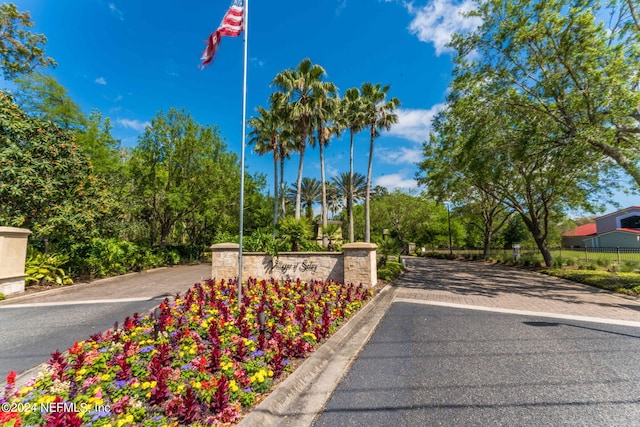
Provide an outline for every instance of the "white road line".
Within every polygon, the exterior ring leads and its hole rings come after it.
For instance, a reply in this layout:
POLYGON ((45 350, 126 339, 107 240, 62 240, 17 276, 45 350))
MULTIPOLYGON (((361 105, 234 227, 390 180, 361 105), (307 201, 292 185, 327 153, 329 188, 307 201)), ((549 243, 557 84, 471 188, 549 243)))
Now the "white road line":
POLYGON ((640 327, 640 321, 631 321, 592 317, 532 311, 479 306, 422 300, 406 298, 395 298, 393 302, 402 302, 429 305, 457 308, 501 313, 540 317, 580 321, 634 327, 640 327))
POLYGON ((102 304, 113 303, 126 302, 149 301, 157 298, 154 297, 139 297, 137 298, 109 299, 88 300, 82 301, 72 301, 54 302, 23 304, 1 305, 0 309, 9 308, 26 308, 41 307, 58 306, 71 305, 94 304, 102 304))

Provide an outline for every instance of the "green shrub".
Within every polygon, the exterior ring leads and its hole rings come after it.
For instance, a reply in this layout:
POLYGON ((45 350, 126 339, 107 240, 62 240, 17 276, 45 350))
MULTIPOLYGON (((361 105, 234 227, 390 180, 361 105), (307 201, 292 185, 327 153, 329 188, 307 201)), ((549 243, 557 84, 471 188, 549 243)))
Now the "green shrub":
POLYGON ((573 270, 567 269, 563 270, 557 269, 549 269, 542 272, 550 275, 589 285, 616 292, 631 295, 640 295, 640 274, 636 273, 613 273, 601 270, 573 270))
POLYGON ((25 284, 53 284, 61 286, 74 283, 73 281, 61 267, 69 262, 69 256, 62 254, 45 254, 33 251, 26 259, 25 268, 25 284))
POLYGON ((202 246, 184 245, 169 246, 165 248, 148 248, 132 242, 111 238, 105 239, 95 238, 88 242, 72 245, 71 249, 72 255, 70 264, 75 274, 81 276, 87 276, 97 278, 117 275, 154 268, 167 265, 175 265, 185 262, 190 262, 201 259, 203 252, 202 246))
POLYGON ((312 226, 306 218, 296 219, 293 217, 289 216, 280 219, 278 226, 279 233, 286 245, 288 250, 295 252, 308 248, 312 248, 318 245, 313 242, 308 242, 313 236, 312 226))
POLYGON ((640 262, 636 261, 624 261, 620 264, 619 268, 619 272, 634 272, 638 270, 640 270, 640 262))
POLYGON ((7 299, 6 298, 5 294, 0 292, 0 301, 5 300, 3 299, 7 299))
POLYGON ((558 256, 558 257, 554 259, 553 264, 554 268, 562 268, 564 264, 564 261, 562 257, 560 256, 558 256))
POLYGON ((403 270, 403 265, 400 263, 391 261, 387 261, 385 266, 378 269, 377 272, 378 278, 382 280, 389 281, 393 280, 401 274, 403 270))

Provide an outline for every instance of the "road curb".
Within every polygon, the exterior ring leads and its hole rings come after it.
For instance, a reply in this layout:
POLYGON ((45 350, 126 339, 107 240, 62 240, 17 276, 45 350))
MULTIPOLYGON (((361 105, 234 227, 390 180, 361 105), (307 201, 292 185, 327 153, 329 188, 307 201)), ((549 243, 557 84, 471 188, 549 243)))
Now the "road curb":
POLYGON ((301 365, 269 394, 267 398, 256 407, 238 423, 237 427, 266 426, 293 426, 298 427, 311 426, 324 407, 343 376, 371 337, 380 321, 394 300, 398 289, 388 284, 375 297, 319 348, 301 365))

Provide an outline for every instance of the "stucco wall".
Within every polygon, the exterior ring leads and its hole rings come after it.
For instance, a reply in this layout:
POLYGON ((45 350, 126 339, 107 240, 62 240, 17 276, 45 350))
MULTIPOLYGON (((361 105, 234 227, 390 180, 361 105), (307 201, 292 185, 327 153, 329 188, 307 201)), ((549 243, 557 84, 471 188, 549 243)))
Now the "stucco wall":
POLYGON ((6 295, 13 293, 24 291, 25 266, 28 237, 31 233, 30 230, 12 227, 0 227, 0 292, 6 295))
MULTIPOLYGON (((243 281, 250 277, 265 278, 313 280, 334 280, 373 286, 377 283, 376 260, 376 244, 352 243, 343 245, 344 252, 293 252, 279 253, 276 259, 265 253, 243 253, 242 264, 242 275, 243 281)), ((218 279, 237 278, 239 269, 239 244, 227 243, 212 245, 212 278, 218 279)))

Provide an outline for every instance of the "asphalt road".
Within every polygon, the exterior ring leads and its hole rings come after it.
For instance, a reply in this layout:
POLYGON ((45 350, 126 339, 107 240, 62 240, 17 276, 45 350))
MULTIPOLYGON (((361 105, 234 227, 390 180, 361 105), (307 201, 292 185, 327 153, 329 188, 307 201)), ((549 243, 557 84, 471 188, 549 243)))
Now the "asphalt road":
POLYGON ((629 426, 640 425, 640 328, 542 317, 526 316, 404 302, 394 302, 375 332, 335 391, 314 426, 533 426, 566 425, 629 426))
POLYGON ((105 331, 113 327, 117 320, 121 325, 126 316, 130 316, 136 312, 144 314, 162 300, 69 305, 61 304, 53 306, 17 307, 8 307, 0 309, 0 342, 2 342, 0 354, 0 378, 4 379, 11 370, 22 372, 48 360, 51 353, 57 350, 63 352, 74 344, 74 342, 86 339, 92 334, 105 331))
POLYGON ((171 297, 177 293, 182 293, 199 281, 210 277, 210 264, 191 265, 160 269, 61 288, 47 292, 8 299, 0 303, 0 385, 4 382, 7 375, 11 370, 22 373, 47 361, 55 350, 65 351, 77 341, 88 339, 93 334, 113 328, 115 321, 121 324, 127 316, 131 316, 135 313, 146 314, 166 297, 171 297))

